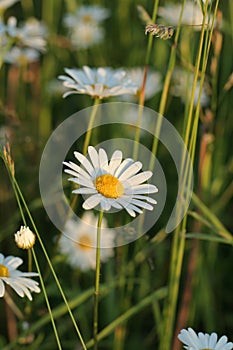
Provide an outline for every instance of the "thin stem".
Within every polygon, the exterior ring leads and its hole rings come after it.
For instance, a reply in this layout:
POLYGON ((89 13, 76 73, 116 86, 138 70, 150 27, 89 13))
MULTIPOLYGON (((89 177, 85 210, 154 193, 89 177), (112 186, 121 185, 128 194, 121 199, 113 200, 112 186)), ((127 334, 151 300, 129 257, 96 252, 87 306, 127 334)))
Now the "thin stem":
POLYGON ((93 106, 92 111, 89 122, 85 139, 84 144, 83 150, 83 154, 86 155, 90 140, 91 136, 92 129, 93 125, 96 115, 99 103, 100 103, 100 99, 97 97, 94 102, 93 106))
POLYGON ((100 271, 100 252, 101 232, 101 225, 103 217, 103 211, 100 211, 99 215, 97 231, 97 237, 96 256, 96 267, 95 282, 94 301, 94 313, 93 332, 94 346, 94 350, 98 350, 98 341, 97 337, 98 331, 98 307, 99 291, 100 271))
POLYGON ((45 299, 46 303, 49 313, 53 329, 55 337, 57 342, 58 348, 60 350, 62 350, 62 348, 58 334, 52 311, 50 305, 48 297, 41 273, 37 258, 33 248, 31 250, 32 252, 36 267, 39 274, 39 277, 41 285, 45 299))

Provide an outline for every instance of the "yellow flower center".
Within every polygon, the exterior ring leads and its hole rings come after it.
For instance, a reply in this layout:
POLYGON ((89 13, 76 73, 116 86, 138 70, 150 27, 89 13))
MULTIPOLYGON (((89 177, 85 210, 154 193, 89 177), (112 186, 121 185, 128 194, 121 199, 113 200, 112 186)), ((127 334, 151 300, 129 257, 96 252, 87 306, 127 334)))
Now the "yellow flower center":
POLYGON ((0 277, 9 277, 9 271, 7 267, 3 265, 0 264, 0 277))
POLYGON ((93 21, 93 17, 90 15, 84 15, 82 18, 83 22, 88 23, 94 22, 93 21))
POLYGON ((84 236, 83 234, 80 238, 79 236, 79 241, 77 243, 78 247, 84 250, 87 250, 92 248, 92 241, 89 236, 84 234, 84 236))
POLYGON ((97 191, 105 197, 110 198, 117 198, 123 195, 124 191, 124 188, 119 180, 115 177, 109 174, 104 174, 106 175, 102 175, 96 178, 94 183, 97 190, 97 191))

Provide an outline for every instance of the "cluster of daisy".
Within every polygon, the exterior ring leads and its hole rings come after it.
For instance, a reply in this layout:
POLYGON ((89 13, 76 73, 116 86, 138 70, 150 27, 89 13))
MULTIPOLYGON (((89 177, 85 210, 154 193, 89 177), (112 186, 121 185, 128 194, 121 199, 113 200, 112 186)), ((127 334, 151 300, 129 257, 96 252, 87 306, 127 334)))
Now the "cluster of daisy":
MULTIPOLYGON (((37 61, 39 58, 40 54, 46 52, 46 45, 47 29, 45 25, 40 21, 35 18, 30 18, 22 23, 18 23, 16 17, 12 16, 8 18, 6 24, 0 17, 0 60, 11 64, 22 65, 32 62, 37 61)), ((13 3, 11 0, 11 4, 13 3)))
POLYGON ((64 26, 68 29, 71 43, 74 48, 82 49, 86 49, 96 44, 98 44, 103 41, 104 35, 104 31, 101 25, 103 21, 109 17, 110 13, 108 9, 102 7, 97 5, 89 6, 82 5, 78 7, 74 13, 68 13, 64 16, 63 23, 64 21, 64 26))

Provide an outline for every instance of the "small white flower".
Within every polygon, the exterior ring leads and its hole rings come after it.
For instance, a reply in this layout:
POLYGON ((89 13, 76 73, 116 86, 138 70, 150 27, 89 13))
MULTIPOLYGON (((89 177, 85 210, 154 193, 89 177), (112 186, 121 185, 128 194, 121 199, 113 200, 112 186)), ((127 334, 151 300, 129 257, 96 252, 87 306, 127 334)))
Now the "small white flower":
MULTIPOLYGON (((86 271, 90 269, 95 269, 96 265, 96 249, 95 249, 97 242, 96 240, 97 236, 97 224, 98 220, 92 212, 86 212, 83 216, 79 223, 71 219, 67 221, 64 229, 64 233, 61 237, 58 244, 59 250, 63 254, 67 255, 67 260, 70 265, 74 268, 78 268, 83 271, 86 271)), ((105 229, 104 233, 101 236, 101 242, 100 246, 108 247, 112 247, 115 237, 115 236, 112 230, 105 229)), ((101 248, 101 261, 104 262, 109 258, 113 256, 114 252, 112 248, 101 248)), ((105 219, 103 217, 101 228, 107 228, 107 224, 105 219)))
POLYGON ((226 336, 222 336, 218 341, 217 338, 217 334, 215 333, 211 333, 210 335, 206 333, 199 332, 197 336, 196 332, 191 328, 188 328, 188 330, 184 329, 183 328, 178 336, 178 339, 183 343, 185 344, 184 348, 190 350, 229 350, 233 349, 233 344, 232 342, 228 342, 227 343, 228 339, 226 336))
POLYGON ((124 94, 136 94, 137 89, 133 83, 126 77, 126 72, 120 69, 102 68, 103 67, 95 68, 91 68, 87 66, 84 66, 83 69, 71 69, 65 68, 65 72, 69 75, 67 76, 62 75, 57 78, 63 80, 63 85, 66 87, 73 89, 73 90, 66 92, 62 97, 66 97, 71 94, 86 94, 92 97, 98 97, 101 99, 106 98, 112 96, 116 96, 124 94))
POLYGON ((113 154, 109 162, 108 157, 104 149, 100 148, 98 153, 93 146, 88 146, 88 152, 90 161, 82 154, 78 152, 74 152, 75 158, 82 164, 82 168, 73 162, 63 162, 71 169, 65 169, 65 172, 76 177, 68 179, 81 186, 72 192, 89 196, 83 203, 83 208, 87 210, 100 205, 101 209, 105 211, 109 211, 111 207, 115 208, 119 210, 124 209, 132 216, 135 217, 137 213, 142 213, 142 209, 153 210, 152 204, 158 203, 147 194, 159 192, 156 186, 145 183, 153 174, 150 170, 139 173, 143 166, 141 162, 135 162, 129 158, 123 160, 122 151, 116 150, 113 154))
MULTIPOLYGON (((196 30, 201 30, 201 27, 203 19, 203 15, 202 10, 200 6, 199 1, 195 3, 194 1, 186 1, 182 17, 182 24, 191 25, 193 25, 193 29, 196 30)), ((164 7, 159 7, 158 12, 159 16, 163 17, 169 25, 178 25, 180 15, 182 6, 180 2, 176 4, 171 3, 164 7)), ((208 19, 207 18, 206 23, 208 23, 208 19)))
POLYGON ((29 300, 32 300, 31 292, 39 293, 40 289, 37 282, 32 279, 27 277, 38 276, 38 273, 28 272, 22 272, 16 269, 24 262, 21 258, 12 256, 4 257, 4 255, 0 253, 0 297, 3 297, 5 293, 5 284, 10 285, 20 297, 27 296, 29 300))
POLYGON ((20 0, 0 0, 0 13, 4 11, 6 9, 13 5, 15 3, 19 1, 20 0))
POLYGON ((78 8, 74 14, 66 14, 64 17, 64 25, 68 28, 73 28, 77 25, 82 24, 96 25, 108 18, 110 14, 109 10, 100 6, 96 5, 92 5, 94 6, 82 6, 78 7, 78 8))
POLYGON ((33 247, 35 243, 36 236, 35 235, 29 228, 30 227, 21 226, 20 230, 15 233, 15 241, 18 247, 22 249, 29 249, 33 247))
MULTIPOLYGON (((173 78, 172 76, 173 84, 171 89, 171 93, 175 96, 180 96, 181 99, 183 103, 186 103, 187 99, 190 99, 191 95, 193 81, 194 77, 193 73, 192 73, 180 68, 176 68, 173 73, 173 78)), ((208 105, 209 101, 209 97, 207 93, 205 84, 204 84, 201 95, 201 99, 200 102, 202 107, 204 107, 208 105)), ((198 79, 196 86, 196 88, 194 98, 194 105, 198 104, 197 103, 200 89, 200 82, 198 79)))
POLYGON ((22 48, 15 46, 5 55, 4 60, 7 64, 8 63, 19 66, 38 61, 39 59, 39 52, 36 50, 32 48, 22 48))
POLYGON ((77 25, 70 30, 70 39, 71 43, 74 48, 82 49, 86 49, 94 45, 98 44, 103 40, 104 36, 104 32, 102 28, 96 25, 91 25, 87 23, 78 23, 77 25))
MULTIPOLYGON (((145 100, 149 99, 152 97, 162 89, 162 85, 161 83, 162 77, 160 73, 155 71, 149 70, 148 69, 147 76, 145 90, 145 100)), ((139 96, 140 90, 142 86, 144 74, 144 69, 139 67, 135 67, 137 68, 132 68, 126 70, 128 78, 136 85, 137 89, 136 95, 134 96, 131 95, 123 96, 123 99, 127 101, 135 101, 139 96)))
POLYGON ((44 24, 35 18, 30 18, 24 23, 17 27, 17 19, 14 17, 10 17, 5 28, 8 35, 16 40, 17 45, 26 46, 31 47, 43 53, 46 49, 46 40, 45 38, 47 34, 47 30, 44 24))

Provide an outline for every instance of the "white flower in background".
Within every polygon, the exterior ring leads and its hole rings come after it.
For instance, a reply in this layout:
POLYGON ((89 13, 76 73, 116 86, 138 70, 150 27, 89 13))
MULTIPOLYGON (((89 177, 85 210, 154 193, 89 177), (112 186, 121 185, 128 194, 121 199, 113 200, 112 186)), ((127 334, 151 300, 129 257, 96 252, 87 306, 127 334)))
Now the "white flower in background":
POLYGON ((6 31, 10 37, 15 39, 17 45, 22 46, 27 46, 35 49, 43 53, 46 49, 46 42, 47 30, 44 24, 35 18, 30 18, 25 22, 17 26, 17 19, 14 17, 9 17, 6 27, 6 31))
MULTIPOLYGON (((93 212, 86 212, 83 216, 79 223, 73 220, 68 220, 66 224, 64 229, 64 233, 61 237, 58 244, 59 251, 67 256, 67 260, 70 265, 74 268, 78 268, 83 271, 91 269, 95 269, 96 265, 96 249, 95 249, 97 242, 96 240, 97 236, 97 226, 98 218, 94 216, 93 212)), ((109 247, 113 246, 115 235, 112 230, 108 230, 106 229, 101 236, 101 242, 100 246, 109 247)), ((101 248, 101 261, 104 262, 115 254, 112 248, 101 248)), ((107 228, 106 220, 103 217, 101 228, 107 228)))
MULTIPOLYGON (((202 9, 201 8, 199 2, 195 3, 194 1, 186 1, 182 17, 182 24, 193 25, 193 29, 196 30, 201 30, 201 28, 203 17, 202 9)), ((182 5, 181 3, 175 4, 171 3, 163 7, 159 7, 158 12, 159 16, 160 16, 170 25, 178 25, 180 15, 181 11, 182 5)), ((208 23, 208 19, 206 19, 206 23, 208 23)))
POLYGON ((196 332, 191 328, 188 328, 188 330, 184 329, 183 328, 178 336, 178 339, 185 345, 184 348, 190 350, 229 350, 233 349, 233 343, 231 342, 227 342, 228 338, 226 336, 222 336, 218 341, 217 338, 218 338, 216 333, 211 333, 210 335, 206 333, 199 332, 197 336, 196 332))
POLYGON ((66 97, 71 94, 86 94, 92 97, 98 97, 101 99, 113 96, 116 96, 124 94, 136 94, 137 89, 135 85, 129 80, 125 71, 120 69, 102 68, 103 67, 95 68, 91 68, 87 66, 84 66, 83 69, 70 69, 66 68, 64 69, 68 76, 61 75, 57 78, 63 80, 63 85, 73 90, 66 92, 62 97, 66 97))
MULTIPOLYGON (((190 99, 191 95, 193 81, 194 77, 193 73, 180 68, 175 68, 174 72, 173 73, 172 82, 171 93, 175 96, 179 96, 181 99, 183 103, 187 103, 187 99, 190 99)), ((201 95, 201 98, 200 102, 202 107, 204 107, 208 105, 209 101, 209 96, 208 96, 205 84, 204 84, 201 95)), ((195 94, 194 99, 194 105, 198 104, 197 103, 200 89, 200 82, 198 79, 196 86, 195 94)))
POLYGON ((4 255, 0 253, 0 297, 3 297, 5 293, 5 284, 9 285, 21 297, 27 296, 29 300, 32 300, 31 292, 39 293, 40 289, 37 282, 28 277, 38 276, 38 273, 28 272, 22 272, 16 269, 24 262, 21 258, 12 256, 4 257, 4 255))
POLYGON ((99 24, 109 17, 110 13, 108 9, 102 7, 97 5, 92 5, 94 6, 82 6, 78 7, 75 13, 70 13, 65 15, 64 18, 64 25, 68 28, 69 28, 73 29, 76 25, 83 24, 95 25, 99 24))
POLYGON ((80 49, 86 49, 94 45, 98 44, 102 42, 104 37, 104 32, 102 28, 96 25, 91 25, 87 23, 77 23, 75 27, 71 30, 70 35, 70 40, 73 47, 80 49))
POLYGON ((72 191, 74 193, 87 195, 87 199, 83 202, 83 208, 87 210, 100 205, 101 209, 105 211, 109 211, 111 207, 115 208, 119 210, 125 209, 132 217, 136 217, 136 213, 143 213, 142 209, 153 210, 152 204, 158 203, 147 194, 159 192, 156 186, 145 183, 153 174, 151 171, 140 172, 143 165, 140 161, 135 162, 129 158, 123 160, 122 151, 116 150, 109 161, 106 153, 104 149, 100 148, 98 153, 94 147, 88 146, 88 152, 90 161, 82 154, 78 152, 74 152, 75 157, 81 163, 82 167, 72 162, 65 162, 63 163, 71 169, 65 169, 65 172, 75 177, 68 179, 81 187, 72 191))
POLYGON ((0 14, 15 3, 19 1, 20 0, 0 0, 0 14))
POLYGON ((40 55, 38 51, 32 48, 22 48, 15 46, 5 55, 4 60, 7 64, 8 63, 19 66, 34 62, 38 61, 40 55))
MULTIPOLYGON (((147 76, 145 90, 145 100, 149 99, 152 97, 162 89, 162 77, 160 73, 155 71, 149 70, 148 69, 147 76)), ((130 95, 124 96, 123 97, 124 100, 131 101, 135 101, 139 96, 140 90, 142 86, 144 74, 144 69, 139 67, 128 69, 125 71, 127 72, 127 76, 132 82, 132 83, 136 85, 137 89, 135 96, 130 95)))
POLYGON ((18 247, 22 249, 29 249, 33 247, 35 243, 36 235, 28 228, 30 227, 21 226, 20 230, 15 233, 15 241, 18 247))

